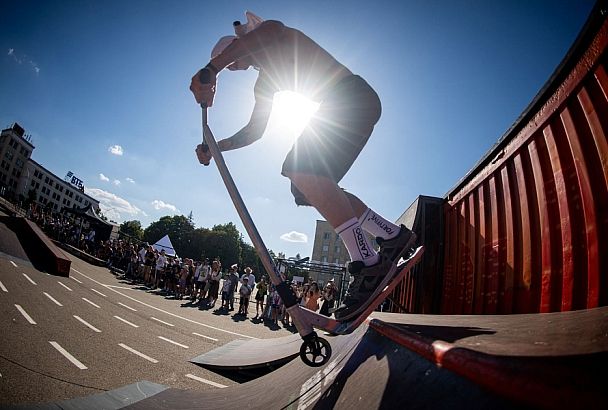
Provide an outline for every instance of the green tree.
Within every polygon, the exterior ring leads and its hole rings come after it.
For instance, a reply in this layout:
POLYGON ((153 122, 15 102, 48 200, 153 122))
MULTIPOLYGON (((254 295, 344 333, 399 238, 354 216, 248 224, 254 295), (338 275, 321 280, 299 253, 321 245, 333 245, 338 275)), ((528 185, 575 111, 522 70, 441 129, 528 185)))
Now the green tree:
POLYGON ((180 215, 174 216, 166 216, 162 217, 157 221, 150 224, 144 231, 143 239, 150 243, 154 243, 166 235, 168 235, 178 255, 183 256, 190 257, 190 255, 186 255, 184 252, 189 250, 191 246, 190 242, 192 237, 192 232, 194 231, 194 227, 187 217, 180 215))
POLYGON ((124 234, 128 236, 139 240, 143 240, 144 231, 141 226, 141 222, 137 220, 130 221, 126 221, 120 224, 119 231, 124 234))

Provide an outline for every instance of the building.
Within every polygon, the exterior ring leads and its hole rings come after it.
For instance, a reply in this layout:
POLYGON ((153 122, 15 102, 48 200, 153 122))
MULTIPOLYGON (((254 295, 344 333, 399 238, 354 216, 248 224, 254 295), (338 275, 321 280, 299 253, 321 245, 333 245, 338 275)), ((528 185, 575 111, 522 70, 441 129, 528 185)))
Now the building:
POLYGON ((31 155, 35 147, 31 142, 30 138, 19 124, 14 123, 11 127, 3 130, 0 135, 0 195, 9 199, 18 200, 24 200, 30 198, 39 204, 58 212, 64 207, 70 208, 74 206, 81 208, 91 205, 98 212, 100 202, 84 193, 84 187, 81 180, 68 173, 69 181, 64 180, 54 174, 32 159, 31 155))
POLYGON ((336 264, 339 265, 344 266, 350 259, 347 249, 339 236, 328 222, 323 220, 317 220, 316 223, 315 235, 311 260, 316 262, 336 264))

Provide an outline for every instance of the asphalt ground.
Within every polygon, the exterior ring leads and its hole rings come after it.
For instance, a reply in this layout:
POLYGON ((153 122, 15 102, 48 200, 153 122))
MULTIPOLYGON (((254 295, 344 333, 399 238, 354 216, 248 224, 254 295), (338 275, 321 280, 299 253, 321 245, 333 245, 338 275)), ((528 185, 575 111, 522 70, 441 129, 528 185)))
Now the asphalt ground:
MULTIPOLYGON (((293 333, 282 328, 272 330, 262 324, 236 318, 232 315, 218 315, 212 310, 200 310, 188 301, 166 298, 115 276, 108 269, 94 266, 70 255, 72 266, 69 278, 53 276, 37 270, 28 262, 26 254, 12 231, 0 222, 0 405, 44 403, 91 395, 144 380, 186 390, 205 391, 236 385, 234 381, 188 362, 192 358, 237 339, 284 337, 293 333)), ((237 354, 248 355, 245 350, 237 354)))

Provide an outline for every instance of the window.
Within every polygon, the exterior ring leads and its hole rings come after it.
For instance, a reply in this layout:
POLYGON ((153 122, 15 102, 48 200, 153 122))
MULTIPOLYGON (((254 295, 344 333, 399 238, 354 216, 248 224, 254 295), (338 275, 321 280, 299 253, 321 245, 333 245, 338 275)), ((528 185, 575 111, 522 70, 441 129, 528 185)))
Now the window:
POLYGON ((323 235, 323 239, 325 240, 329 240, 331 234, 329 232, 325 232, 323 235))
POLYGON ((47 177, 45 177, 45 183, 48 184, 49 184, 49 178, 47 177))
POLYGON ((16 167, 20 169, 23 167, 24 163, 22 159, 18 158, 17 158, 15 162, 16 167))
POLYGON ((339 258, 335 258, 334 261, 335 264, 340 264, 340 262, 339 258))
POLYGON ((324 252, 328 252, 329 246, 327 245, 323 245, 322 249, 323 251, 324 252))
POLYGON ((14 155, 13 155, 12 151, 8 150, 7 151, 5 154, 5 158, 9 161, 11 161, 12 160, 14 155))
POLYGON ((340 252, 340 248, 341 250, 340 246, 336 245, 334 248, 334 253, 339 254, 340 252))
POLYGON ((326 263, 328 262, 328 260, 327 256, 322 256, 321 261, 321 262, 326 263))

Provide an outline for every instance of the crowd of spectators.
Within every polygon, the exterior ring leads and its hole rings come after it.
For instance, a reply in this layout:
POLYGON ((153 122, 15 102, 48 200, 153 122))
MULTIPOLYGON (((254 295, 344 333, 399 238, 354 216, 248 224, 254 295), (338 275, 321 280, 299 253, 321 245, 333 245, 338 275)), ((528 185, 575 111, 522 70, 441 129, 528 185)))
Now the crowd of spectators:
MULTIPOLYGON (((166 297, 182 300, 186 298, 203 309, 214 309, 225 312, 235 311, 235 301, 238 297, 237 316, 248 317, 255 311, 253 318, 276 325, 280 322, 285 326, 294 326, 280 296, 271 282, 259 272, 257 278, 251 267, 246 267, 241 273, 236 263, 223 270, 220 259, 197 261, 191 259, 168 256, 165 250, 159 250, 147 243, 137 243, 131 240, 116 240, 100 241, 95 239, 95 230, 61 214, 33 208, 26 215, 36 223, 52 238, 77 248, 105 262, 108 268, 126 278, 166 297)), ((339 292, 332 279, 321 290, 317 282, 311 281, 307 283, 293 282, 291 286, 299 304, 309 309, 330 317, 339 292)))
MULTIPOLYGON (((263 275, 256 276, 251 268, 247 266, 241 273, 237 264, 233 264, 225 270, 218 259, 198 261, 187 258, 168 257, 164 249, 159 250, 148 244, 142 244, 137 251, 133 245, 122 246, 120 242, 107 244, 102 249, 108 249, 108 268, 123 274, 128 279, 141 284, 151 291, 156 291, 167 298, 186 299, 203 309, 214 309, 225 312, 236 311, 235 315, 247 317, 252 315, 255 307, 255 315, 251 318, 277 325, 280 321, 284 326, 293 326, 279 294, 272 283, 263 275), (235 310, 235 302, 239 303, 235 310)), ((314 280, 308 283, 293 282, 291 285, 299 303, 309 309, 330 316, 337 297, 337 288, 332 279, 322 290, 314 280)))

